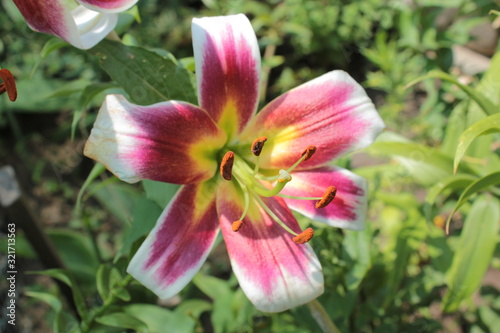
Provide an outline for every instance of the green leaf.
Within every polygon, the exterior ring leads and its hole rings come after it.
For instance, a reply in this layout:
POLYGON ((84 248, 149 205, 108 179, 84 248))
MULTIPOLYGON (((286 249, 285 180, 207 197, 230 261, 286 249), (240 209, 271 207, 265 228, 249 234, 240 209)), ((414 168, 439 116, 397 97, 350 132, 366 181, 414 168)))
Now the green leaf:
POLYGON ((153 228, 162 212, 161 208, 154 202, 142 196, 137 203, 133 216, 132 225, 127 232, 121 249, 115 258, 115 262, 117 260, 132 247, 133 243, 143 236, 148 234, 153 228))
POLYGON ((477 137, 488 134, 500 132, 500 113, 498 113, 487 117, 479 121, 468 128, 463 132, 459 139, 458 145, 455 156, 454 161, 454 171, 455 173, 461 160, 467 149, 470 145, 477 137))
POLYGON ((448 273, 447 282, 449 288, 444 297, 442 305, 444 312, 450 312, 455 311, 459 306, 461 302, 471 296, 474 291, 478 288, 489 265, 497 242, 499 227, 498 221, 500 220, 500 203, 497 199, 490 197, 480 196, 474 202, 464 224, 453 260, 452 265, 448 273))
POLYGON ((446 223, 447 227, 450 222, 453 215, 460 206, 468 200, 470 196, 482 190, 491 186, 500 184, 500 170, 487 175, 478 179, 467 187, 461 195, 453 209, 450 213, 446 223))
POLYGON ((78 282, 93 285, 98 266, 99 266, 99 261, 94 250, 92 242, 88 235, 76 231, 61 229, 54 229, 47 231, 50 238, 54 243, 65 265, 76 278, 78 282))
POLYGON ((107 314, 103 316, 96 318, 96 322, 109 326, 122 328, 133 329, 140 333, 148 333, 149 331, 147 325, 139 319, 134 316, 133 314, 120 312, 114 312, 116 313, 107 314))
POLYGON ((429 220, 431 219, 432 208, 436 201, 439 195, 447 190, 455 190, 462 189, 466 187, 478 178, 465 174, 458 174, 456 175, 450 176, 440 181, 430 188, 427 193, 425 200, 424 209, 426 218, 429 220))
POLYGON ((96 163, 82 186, 79 191, 76 202, 74 210, 74 215, 76 216, 80 216, 81 214, 81 204, 83 195, 86 190, 91 183, 100 175, 104 172, 105 172, 106 168, 101 164, 100 163, 96 163))
POLYGON ((99 201, 101 205, 114 215, 123 225, 129 225, 131 221, 136 204, 141 197, 141 195, 137 188, 132 185, 121 182, 118 182, 118 178, 110 178, 109 181, 101 182, 94 182, 89 189, 89 195, 91 195, 99 201))
POLYGON ((72 291, 74 302, 78 312, 82 318, 86 318, 88 315, 88 310, 84 299, 81 291, 73 276, 69 271, 62 269, 51 269, 42 271, 31 272, 37 274, 44 275, 52 277, 61 281, 70 287, 72 291))
POLYGON ((168 183, 149 180, 141 180, 142 184, 146 193, 146 197, 151 200, 155 202, 162 208, 166 207, 166 206, 177 192, 180 186, 181 185, 172 184, 168 183))
POLYGON ((71 139, 73 140, 74 138, 76 127, 84 111, 88 106, 94 97, 99 94, 108 90, 113 89, 118 87, 115 83, 96 83, 92 84, 86 86, 81 93, 76 111, 74 113, 72 122, 71 127, 71 139))
POLYGON ((62 304, 60 299, 55 295, 48 293, 44 292, 30 291, 26 291, 25 294, 29 297, 34 298, 49 304, 54 311, 53 327, 54 333, 63 333, 62 326, 63 328, 62 317, 62 304))
POLYGON ((97 271, 96 278, 96 284, 97 290, 100 296, 104 303, 108 299, 110 292, 110 283, 111 265, 107 264, 101 264, 98 269, 97 271))
POLYGON ((490 99, 486 98, 483 94, 468 86, 461 84, 457 79, 450 75, 444 72, 438 70, 434 70, 412 81, 405 86, 409 87, 423 80, 433 78, 438 78, 452 83, 456 85, 466 93, 476 102, 487 115, 492 115, 498 112, 498 107, 492 103, 490 99))
POLYGON ((226 281, 211 276, 205 275, 200 272, 193 277, 193 283, 204 293, 210 297, 214 302, 213 310, 211 316, 215 333, 221 333, 226 331, 226 328, 233 319, 233 314, 227 309, 231 309, 231 305, 233 296, 233 292, 226 281))
POLYGON ((124 279, 123 278, 119 271, 116 267, 112 267, 110 272, 109 279, 109 287, 110 293, 114 295, 120 299, 127 302, 130 301, 131 297, 129 293, 122 285, 124 279))
POLYGON ((104 40, 91 50, 95 55, 99 57, 101 67, 110 75, 113 80, 123 87, 130 97, 133 102, 142 105, 147 105, 170 100, 179 100, 197 104, 196 92, 191 80, 191 73, 169 58, 163 57, 154 52, 138 47, 126 46, 120 43, 108 40, 104 40))
POLYGON ((194 332, 195 324, 196 324, 193 318, 181 312, 173 312, 155 305, 147 304, 135 304, 124 307, 124 311, 128 314, 132 315, 140 320, 147 325, 148 331, 150 333, 161 333, 165 332, 178 333, 189 333, 194 332))
MULTIPOLYGON (((394 156, 406 159, 401 161, 402 165, 407 169, 410 174, 416 177, 420 174, 423 166, 427 166, 425 169, 429 177, 435 177, 434 182, 446 176, 452 174, 453 162, 451 156, 432 148, 418 144, 405 142, 383 141, 378 141, 363 150, 370 154, 381 156, 394 156)), ((465 173, 476 173, 466 164, 460 166, 459 171, 465 173)))

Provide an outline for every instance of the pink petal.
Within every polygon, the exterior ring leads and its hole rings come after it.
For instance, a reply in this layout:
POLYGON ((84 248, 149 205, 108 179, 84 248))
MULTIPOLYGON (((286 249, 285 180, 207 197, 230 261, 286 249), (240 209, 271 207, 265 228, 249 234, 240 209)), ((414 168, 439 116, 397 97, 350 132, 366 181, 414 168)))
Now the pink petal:
POLYGON ((84 6, 90 9, 95 11, 100 12, 114 13, 124 11, 130 8, 136 4, 138 0, 76 0, 84 6))
POLYGON ((322 165, 349 152, 368 146, 384 128, 384 124, 362 87, 343 71, 332 71, 298 87, 282 95, 273 101, 264 108, 242 134, 242 141, 251 142, 258 137, 264 136, 268 138, 260 158, 260 165, 265 168, 282 169, 288 168, 298 160, 301 154, 308 145, 313 145, 317 147, 317 151, 311 159, 301 164, 299 168, 304 169, 322 165))
POLYGON ((202 18, 194 18, 192 24, 193 44, 200 106, 208 112, 226 131, 231 137, 240 132, 254 114, 258 103, 260 68, 260 55, 256 37, 251 25, 245 15, 240 15, 202 18))
POLYGON ((213 245, 219 230, 215 204, 213 184, 204 183, 200 185, 187 185, 182 187, 159 218, 158 222, 134 256, 128 266, 127 272, 162 299, 171 298, 186 286, 204 263, 213 245))
POLYGON ((365 180, 361 177, 345 169, 330 167, 323 167, 306 171, 292 172, 292 179, 281 192, 281 194, 304 197, 322 197, 326 189, 330 186, 335 186, 337 189, 337 194, 331 203, 327 207, 315 209, 316 200, 301 200, 285 198, 285 201, 290 208, 314 220, 326 223, 331 226, 348 229, 357 230, 362 230, 365 224, 367 200, 367 185, 365 180))
MULTIPOLYGON (((243 209, 240 195, 234 188, 231 183, 222 183, 217 194, 217 210, 219 215, 221 228, 227 247, 233 270, 243 290, 249 299, 259 310, 267 312, 279 312, 309 302, 323 293, 323 278, 321 264, 309 244, 297 244, 292 241, 293 236, 272 220, 270 216, 253 201, 240 231, 232 232, 232 222, 238 220, 243 209)), ((280 198, 266 198, 265 202, 289 227, 297 233, 301 232, 299 225, 293 215, 280 198)))
POLYGON ((197 183, 213 177, 216 172, 218 164, 215 154, 218 149, 223 146, 226 140, 226 136, 217 126, 206 112, 195 106, 187 103, 171 101, 148 106, 140 106, 129 103, 122 95, 108 95, 99 113, 84 151, 85 155, 98 161, 103 164, 120 179, 132 183, 143 179, 147 179, 180 184, 197 183))
POLYGON ((59 37, 74 46, 81 49, 88 49, 94 46, 108 35, 115 27, 117 23, 117 14, 101 14, 81 6, 75 4, 75 8, 70 8, 64 0, 13 0, 26 20, 31 29, 37 31, 54 35, 59 37))

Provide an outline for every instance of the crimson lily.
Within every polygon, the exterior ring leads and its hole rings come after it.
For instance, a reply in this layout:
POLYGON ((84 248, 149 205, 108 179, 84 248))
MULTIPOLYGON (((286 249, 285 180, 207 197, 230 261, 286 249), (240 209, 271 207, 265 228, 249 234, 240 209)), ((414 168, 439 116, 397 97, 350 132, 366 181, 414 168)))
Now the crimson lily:
POLYGON ((244 292, 258 309, 267 312, 278 312, 303 304, 319 296, 323 291, 322 268, 308 241, 312 235, 312 228, 302 232, 290 208, 327 225, 358 230, 364 228, 367 188, 363 178, 327 163, 346 153, 369 145, 382 130, 384 124, 361 86, 343 71, 333 71, 300 86, 280 96, 256 114, 259 93, 260 57, 257 40, 250 23, 243 14, 233 16, 193 19, 192 29, 199 101, 200 107, 185 102, 171 101, 145 106, 132 105, 121 95, 109 95, 101 108, 84 151, 85 155, 102 163, 119 178, 131 183, 147 179, 183 185, 164 211, 154 227, 129 264, 128 272, 161 298, 168 298, 179 292, 194 276, 206 259, 220 229, 225 241, 233 270, 244 292))
POLYGON ((82 49, 88 49, 94 46, 108 35, 116 26, 118 19, 117 13, 126 10, 134 5, 139 0, 25 0, 14 0, 14 2, 32 30, 58 36, 75 47, 82 49))

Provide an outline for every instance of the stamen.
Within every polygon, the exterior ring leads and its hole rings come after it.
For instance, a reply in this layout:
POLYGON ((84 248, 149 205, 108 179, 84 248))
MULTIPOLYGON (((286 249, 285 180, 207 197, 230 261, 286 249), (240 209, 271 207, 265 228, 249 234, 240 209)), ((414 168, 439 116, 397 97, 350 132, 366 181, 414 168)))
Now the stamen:
POLYGON ((264 146, 264 143, 268 140, 266 139, 268 138, 263 136, 256 139, 252 142, 251 150, 254 155, 259 157, 264 146))
POLYGON ((253 196, 258 203, 274 221, 278 223, 281 227, 291 234, 295 236, 298 236, 298 234, 289 228, 265 203, 258 195, 253 196))
POLYGON ((337 192, 337 188, 334 186, 329 186, 323 195, 323 197, 317 202, 315 206, 317 209, 326 207, 330 202, 334 199, 337 192))
POLYGON ((310 145, 302 152, 301 157, 303 157, 303 160, 301 161, 306 161, 311 158, 316 151, 317 150, 316 146, 312 145, 310 145))
POLYGON ((13 76, 9 70, 5 69, 0 69, 0 77, 3 81, 3 82, 0 86, 0 94, 7 92, 8 96, 11 101, 15 101, 17 98, 17 91, 15 81, 13 76))
POLYGON ((232 172, 234 160, 234 152, 230 151, 228 151, 224 156, 221 162, 220 169, 220 173, 222 177, 226 180, 230 181, 232 178, 232 172))
POLYGON ((239 220, 238 221, 234 221, 232 224, 232 231, 235 232, 239 231, 243 224, 243 221, 239 220))
POLYGON ((314 234, 314 230, 311 228, 307 228, 307 229, 302 232, 302 233, 295 237, 293 237, 293 241, 298 244, 303 244, 307 242, 312 238, 314 234))

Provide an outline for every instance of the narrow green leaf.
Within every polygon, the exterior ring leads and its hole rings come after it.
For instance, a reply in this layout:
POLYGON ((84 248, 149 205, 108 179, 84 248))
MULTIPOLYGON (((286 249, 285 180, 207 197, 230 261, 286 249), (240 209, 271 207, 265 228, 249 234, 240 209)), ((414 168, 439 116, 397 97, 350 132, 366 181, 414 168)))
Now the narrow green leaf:
POLYGON ((432 208, 436 202, 438 196, 447 190, 455 190, 462 189, 466 187, 478 178, 465 174, 458 174, 456 175, 450 176, 440 181, 430 188, 427 193, 425 200, 424 209, 426 217, 430 221, 431 217, 432 208))
POLYGON ((88 315, 88 311, 87 306, 84 299, 81 291, 70 272, 64 269, 50 269, 48 270, 32 272, 30 273, 49 276, 59 280, 71 287, 76 308, 78 312, 82 318, 86 318, 88 315))
POLYGON ((478 288, 489 265, 497 242, 499 228, 500 212, 500 203, 496 198, 481 196, 475 200, 467 217, 454 255, 452 265, 447 276, 447 282, 449 288, 444 297, 442 305, 444 311, 449 312, 455 311, 459 306, 461 302, 471 296, 474 291, 478 288))
POLYGON ((54 311, 53 326, 54 333, 64 333, 62 326, 63 326, 62 319, 62 304, 60 299, 55 295, 44 292, 31 291, 27 291, 25 294, 30 297, 34 298, 49 304, 54 311))
POLYGON ((191 80, 192 74, 180 65, 169 58, 163 57, 154 52, 138 47, 126 46, 120 43, 108 40, 104 40, 91 50, 95 55, 99 57, 101 66, 111 77, 116 82, 127 92, 133 102, 142 105, 148 105, 169 100, 181 100, 196 104, 197 103, 196 92, 191 80))
POLYGON ((461 135, 459 139, 458 146, 455 154, 454 163, 454 171, 455 173, 461 160, 467 149, 470 145, 477 137, 488 134, 500 132, 500 113, 497 113, 481 120, 471 126, 464 131, 461 135))
POLYGON ((454 77, 444 72, 438 70, 434 70, 422 76, 415 79, 406 85, 407 88, 423 80, 432 78, 436 79, 436 78, 444 80, 452 83, 456 85, 466 93, 476 102, 487 115, 492 115, 498 112, 498 107, 496 106, 487 98, 481 93, 470 87, 462 84, 454 77))
POLYGON ((107 314, 103 316, 96 318, 96 322, 109 326, 122 328, 133 329, 140 333, 148 333, 148 328, 146 324, 132 314, 120 312, 114 312, 116 313, 107 314))
POLYGON ((447 229, 453 215, 458 209, 464 203, 468 200, 470 196, 482 190, 491 186, 500 184, 500 170, 487 175, 478 179, 467 187, 461 195, 453 209, 450 213, 446 223, 447 229))
POLYGON ((74 215, 76 216, 80 216, 81 212, 81 204, 83 195, 85 191, 88 187, 97 177, 103 173, 106 169, 102 164, 98 163, 96 163, 82 186, 78 194, 74 210, 74 215))
POLYGON ((96 284, 97 290, 100 296, 104 303, 108 299, 110 291, 110 286, 109 288, 110 282, 110 276, 111 272, 110 265, 108 264, 101 264, 98 269, 97 271, 96 278, 96 284))

